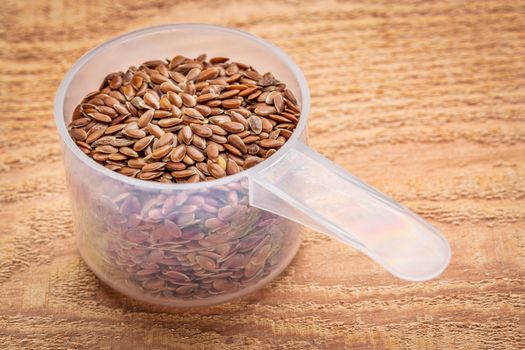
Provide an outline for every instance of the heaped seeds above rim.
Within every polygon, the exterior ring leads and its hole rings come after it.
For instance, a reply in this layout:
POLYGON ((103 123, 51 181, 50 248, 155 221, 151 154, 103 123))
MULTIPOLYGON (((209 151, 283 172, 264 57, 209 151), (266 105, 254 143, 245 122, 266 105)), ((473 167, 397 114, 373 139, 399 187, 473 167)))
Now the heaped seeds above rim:
POLYGON ((124 175, 144 180, 177 183, 205 181, 234 174, 251 167, 274 154, 286 142, 297 125, 300 115, 300 108, 293 93, 270 72, 262 74, 247 64, 232 61, 225 57, 217 57, 207 60, 204 54, 194 59, 178 55, 170 60, 154 60, 142 63, 139 67, 132 66, 125 72, 108 73, 98 90, 85 96, 75 110, 68 128, 71 136, 82 151, 103 166, 124 175))

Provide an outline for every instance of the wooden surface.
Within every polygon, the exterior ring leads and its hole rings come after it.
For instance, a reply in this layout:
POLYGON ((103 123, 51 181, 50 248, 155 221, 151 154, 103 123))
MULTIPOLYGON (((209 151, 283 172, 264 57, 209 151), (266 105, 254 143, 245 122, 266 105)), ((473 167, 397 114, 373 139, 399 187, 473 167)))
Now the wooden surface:
POLYGON ((4 1, 0 6, 0 202, 0 349, 386 349, 514 349, 525 348, 525 3, 521 1, 374 2, 226 1, 156 1, 49 0, 45 1, 4 1), (87 50, 120 33, 139 28, 168 22, 200 22, 220 24, 243 29, 275 42, 293 57, 306 74, 313 95, 309 134, 312 147, 422 215, 445 233, 454 252, 450 266, 440 278, 424 283, 409 283, 397 279, 354 250, 314 232, 307 232, 302 248, 290 267, 267 287, 241 300, 212 308, 170 313, 140 305, 111 291, 90 272, 75 249, 59 145, 52 118, 54 92, 68 68, 87 50))

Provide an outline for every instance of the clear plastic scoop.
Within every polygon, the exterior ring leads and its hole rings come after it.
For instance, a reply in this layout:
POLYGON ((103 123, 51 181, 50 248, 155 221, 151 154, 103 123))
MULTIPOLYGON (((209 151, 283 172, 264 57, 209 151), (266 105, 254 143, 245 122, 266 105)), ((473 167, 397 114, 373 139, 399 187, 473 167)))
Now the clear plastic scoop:
MULTIPOLYGON (((332 236, 358 249, 379 263, 394 275, 407 280, 419 281, 436 277, 446 268, 450 259, 449 244, 437 230, 410 211, 372 188, 309 148, 305 143, 310 101, 308 85, 300 69, 282 50, 258 37, 236 30, 215 26, 195 24, 175 24, 143 29, 111 40, 86 54, 73 67, 63 81, 57 94, 55 106, 56 123, 63 142, 66 171, 71 179, 70 190, 77 208, 74 213, 78 235, 88 242, 93 240, 89 231, 94 222, 85 217, 86 208, 98 205, 95 199, 110 194, 117 198, 131 191, 139 202, 146 203, 151 196, 185 195, 219 196, 226 185, 238 187, 247 181, 249 185, 248 192, 251 206, 266 210, 332 236), (129 64, 181 54, 194 57, 206 52, 209 57, 225 56, 241 62, 248 62, 262 72, 271 72, 288 86, 301 106, 301 116, 294 132, 284 146, 268 159, 245 171, 217 180, 191 184, 166 184, 144 181, 124 176, 103 167, 85 156, 69 137, 66 125, 78 101, 95 87, 107 73, 127 68, 129 64), (92 199, 78 200, 80 191, 88 193, 92 199), (121 56, 125 51, 125 61, 121 56)), ((109 224, 102 218, 98 219, 100 226, 109 224)))

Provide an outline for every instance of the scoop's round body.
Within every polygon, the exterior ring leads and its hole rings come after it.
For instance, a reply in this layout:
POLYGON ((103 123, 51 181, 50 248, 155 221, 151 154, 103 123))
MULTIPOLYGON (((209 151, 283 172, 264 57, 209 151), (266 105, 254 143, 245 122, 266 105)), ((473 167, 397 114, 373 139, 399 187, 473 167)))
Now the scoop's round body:
MULTIPOLYGON (((262 286, 278 275, 290 262, 299 248, 301 225, 279 216, 249 205, 249 180, 243 173, 216 181, 191 185, 167 185, 126 178, 100 166, 79 151, 69 138, 65 129, 76 106, 86 94, 96 89, 108 73, 125 70, 131 65, 138 65, 145 61, 182 55, 193 58, 205 52, 209 57, 224 56, 240 62, 247 62, 262 72, 271 72, 288 85, 302 103, 306 85, 297 80, 297 69, 280 50, 251 35, 228 29, 203 25, 171 25, 141 30, 112 40, 91 51, 78 61, 65 78, 57 95, 57 125, 62 135, 64 160, 71 201, 78 248, 83 258, 100 279, 121 293, 142 301, 169 306, 203 306, 227 301, 250 292, 262 286)), ((304 136, 303 126, 295 137, 304 136)))

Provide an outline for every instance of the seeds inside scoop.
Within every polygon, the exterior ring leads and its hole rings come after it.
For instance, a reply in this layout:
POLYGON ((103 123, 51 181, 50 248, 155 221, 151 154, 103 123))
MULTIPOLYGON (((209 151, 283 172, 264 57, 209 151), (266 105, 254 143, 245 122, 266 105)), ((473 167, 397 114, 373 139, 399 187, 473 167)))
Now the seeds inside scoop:
POLYGON ((231 175, 254 166, 276 152, 289 138, 296 126, 300 115, 300 108, 293 93, 270 73, 261 74, 249 65, 231 61, 223 56, 207 60, 204 54, 193 60, 179 55, 170 60, 157 60, 145 62, 137 68, 132 66, 125 72, 110 73, 104 80, 99 90, 85 96, 74 112, 72 120, 68 127, 70 134, 82 151, 104 166, 125 175, 145 180, 175 183, 204 181, 231 175))

